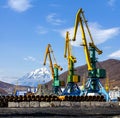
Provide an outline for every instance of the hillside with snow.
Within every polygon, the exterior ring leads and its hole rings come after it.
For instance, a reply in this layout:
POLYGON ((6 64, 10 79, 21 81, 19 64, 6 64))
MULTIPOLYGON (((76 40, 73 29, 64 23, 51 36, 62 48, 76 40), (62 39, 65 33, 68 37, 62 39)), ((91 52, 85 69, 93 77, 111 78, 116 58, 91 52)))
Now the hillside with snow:
POLYGON ((44 84, 48 82, 52 79, 50 72, 47 68, 40 68, 38 69, 37 69, 29 73, 28 73, 19 79, 18 78, 17 84, 18 82, 18 85, 26 86, 37 87, 38 84, 44 84))

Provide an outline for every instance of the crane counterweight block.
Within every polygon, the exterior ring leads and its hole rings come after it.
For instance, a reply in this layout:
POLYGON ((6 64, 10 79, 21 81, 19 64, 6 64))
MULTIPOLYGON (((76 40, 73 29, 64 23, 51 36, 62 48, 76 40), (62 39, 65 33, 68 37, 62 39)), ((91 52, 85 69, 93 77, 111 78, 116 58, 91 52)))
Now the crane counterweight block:
POLYGON ((73 76, 69 75, 68 74, 67 81, 68 82, 74 82, 76 83, 80 82, 80 76, 76 75, 71 75, 73 76))
POLYGON ((104 79, 106 76, 106 70, 105 69, 101 69, 97 68, 97 69, 92 70, 88 72, 88 76, 91 78, 97 78, 104 79))

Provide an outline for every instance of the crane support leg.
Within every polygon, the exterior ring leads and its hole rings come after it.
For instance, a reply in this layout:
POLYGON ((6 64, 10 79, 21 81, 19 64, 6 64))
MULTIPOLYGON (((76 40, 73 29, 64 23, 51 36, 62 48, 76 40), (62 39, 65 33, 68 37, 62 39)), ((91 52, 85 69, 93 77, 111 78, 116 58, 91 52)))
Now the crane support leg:
POLYGON ((73 82, 68 82, 67 86, 66 87, 62 93, 62 95, 76 96, 80 96, 81 91, 80 90, 77 84, 73 82))
POLYGON ((62 92, 60 87, 58 86, 53 86, 53 91, 54 95, 61 95, 62 92))
POLYGON ((88 81, 86 82, 85 89, 81 92, 81 96, 84 95, 88 96, 91 95, 103 95, 106 101, 109 101, 110 100, 109 95, 104 88, 99 80, 100 79, 94 78, 88 78, 88 81))

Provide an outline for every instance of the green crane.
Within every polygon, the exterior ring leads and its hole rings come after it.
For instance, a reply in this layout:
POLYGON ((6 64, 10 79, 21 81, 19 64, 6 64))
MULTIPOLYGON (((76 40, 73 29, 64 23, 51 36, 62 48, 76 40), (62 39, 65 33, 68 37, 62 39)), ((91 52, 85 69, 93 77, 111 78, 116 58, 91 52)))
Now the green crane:
POLYGON ((73 41, 77 40, 76 39, 76 35, 79 23, 80 23, 80 29, 82 37, 82 42, 83 42, 82 46, 84 47, 84 51, 85 55, 88 68, 88 80, 86 84, 84 92, 81 94, 85 94, 87 95, 89 93, 93 93, 103 95, 106 97, 106 101, 108 101, 109 97, 107 93, 99 80, 100 79, 104 78, 106 77, 106 73, 105 69, 101 69, 96 67, 97 58, 96 57, 96 51, 99 55, 102 54, 102 51, 98 49, 94 43, 93 39, 88 26, 87 21, 85 18, 84 13, 82 9, 79 9, 76 15, 75 25, 74 28, 74 32, 73 41), (91 41, 88 46, 86 38, 85 29, 84 31, 84 26, 86 26, 87 31, 89 35, 91 41))
POLYGON ((70 41, 69 36, 69 32, 66 32, 66 36, 65 45, 64 57, 67 58, 68 64, 68 72, 67 83, 67 87, 66 85, 64 92, 63 90, 62 95, 78 96, 80 95, 80 90, 78 86, 77 85, 78 82, 80 82, 80 76, 74 74, 74 63, 76 63, 76 58, 72 55, 70 41))
POLYGON ((58 70, 62 71, 60 70, 62 70, 61 66, 58 65, 54 56, 53 51, 50 44, 47 45, 49 46, 47 46, 44 58, 44 65, 46 65, 46 61, 47 57, 48 57, 50 64, 50 70, 52 75, 53 81, 52 85, 53 93, 57 95, 60 95, 62 91, 61 90, 61 86, 64 86, 64 82, 59 80, 59 77, 58 70), (52 54, 54 62, 55 62, 53 66, 51 55, 52 54))

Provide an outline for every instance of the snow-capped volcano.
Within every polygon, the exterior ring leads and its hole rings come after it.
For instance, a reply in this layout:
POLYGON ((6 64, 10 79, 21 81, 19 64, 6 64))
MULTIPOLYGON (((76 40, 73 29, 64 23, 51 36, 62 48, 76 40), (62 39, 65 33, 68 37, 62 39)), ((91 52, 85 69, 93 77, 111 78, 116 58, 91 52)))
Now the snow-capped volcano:
POLYGON ((46 68, 40 68, 38 69, 37 69, 29 73, 28 73, 17 81, 18 85, 26 86, 37 87, 38 84, 44 84, 48 82, 52 79, 51 75, 48 69, 46 68))

